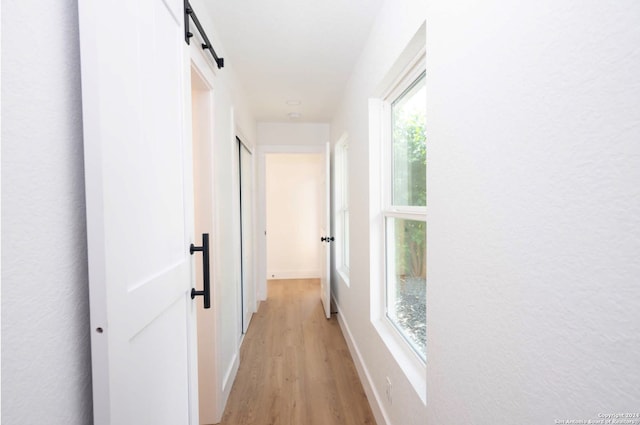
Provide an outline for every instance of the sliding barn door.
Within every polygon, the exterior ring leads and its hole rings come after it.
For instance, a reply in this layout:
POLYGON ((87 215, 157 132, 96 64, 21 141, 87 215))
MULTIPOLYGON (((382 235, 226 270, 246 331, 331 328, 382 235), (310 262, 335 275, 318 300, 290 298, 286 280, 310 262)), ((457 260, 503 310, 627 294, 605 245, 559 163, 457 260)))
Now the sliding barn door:
POLYGON ((185 137, 184 118, 185 80, 182 0, 79 0, 85 163, 93 374, 94 420, 95 425, 131 425, 135 424, 176 425, 197 424, 197 384, 195 374, 194 304, 190 297, 192 282, 192 259, 188 248, 193 239, 193 217, 191 148, 185 137))

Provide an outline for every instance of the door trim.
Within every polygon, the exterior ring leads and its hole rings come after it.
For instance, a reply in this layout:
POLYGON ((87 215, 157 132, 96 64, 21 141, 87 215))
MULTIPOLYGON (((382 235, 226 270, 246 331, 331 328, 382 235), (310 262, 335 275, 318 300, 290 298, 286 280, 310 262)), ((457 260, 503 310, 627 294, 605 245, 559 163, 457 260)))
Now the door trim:
MULTIPOLYGON (((193 149, 192 121, 193 117, 192 104, 192 89, 191 72, 196 73, 201 81, 205 85, 208 92, 209 111, 215 111, 214 92, 216 74, 217 70, 211 60, 205 55, 206 51, 199 48, 199 43, 192 43, 185 50, 184 64, 186 77, 185 90, 185 128, 192 152, 193 149)), ((213 224, 210 246, 211 254, 211 267, 210 271, 211 285, 211 307, 214 312, 214 338, 217 348, 219 339, 217 314, 219 310, 219 303, 220 295, 217 283, 216 263, 217 265, 216 252, 217 229, 215 228, 216 218, 215 204, 217 205, 213 181, 210 195, 213 203, 211 220, 213 224)), ((218 385, 214 385, 214 414, 215 418, 221 418, 223 411, 221 400, 222 396, 218 385)), ((211 147, 211 155, 209 162, 212 170, 211 175, 215 174, 213 157, 215 144, 213 139, 214 135, 214 118, 212 117, 208 122, 211 147)), ((199 417, 200 396, 198 386, 198 379, 190 390, 195 396, 196 403, 192 406, 194 417, 199 417)), ((198 349, 196 349, 190 360, 190 373, 198 377, 198 349)), ((215 354, 213 367, 215 379, 219 382, 220 368, 217 360, 219 355, 215 354)), ((196 348, 198 343, 197 327, 194 328, 190 336, 196 341, 196 348)), ((193 281, 191 287, 196 287, 202 283, 193 281)), ((195 203, 195 194, 191 193, 191 203, 195 203)), ((196 235, 196 239, 200 236, 196 235)))

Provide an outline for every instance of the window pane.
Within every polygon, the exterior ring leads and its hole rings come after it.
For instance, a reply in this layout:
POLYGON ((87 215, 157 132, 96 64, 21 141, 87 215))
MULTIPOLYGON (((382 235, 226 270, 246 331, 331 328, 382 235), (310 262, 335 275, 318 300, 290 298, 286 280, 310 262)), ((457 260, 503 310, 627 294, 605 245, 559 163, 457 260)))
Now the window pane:
POLYGON ((422 221, 400 219, 388 217, 386 221, 386 257, 387 266, 386 289, 386 308, 388 317, 420 356, 426 361, 426 222, 422 221))
POLYGON ((426 206, 426 137, 425 132, 426 110, 426 96, 425 73, 392 103, 392 135, 393 177, 392 204, 399 206, 426 206))
POLYGON ((343 170, 344 186, 343 195, 343 203, 346 209, 348 207, 349 191, 349 185, 348 162, 348 145, 345 145, 344 148, 342 162, 343 160, 343 166, 342 164, 343 170))
POLYGON ((348 212, 348 162, 347 158, 348 148, 346 141, 342 141, 335 146, 335 157, 336 195, 335 199, 336 203, 336 228, 339 245, 336 245, 336 257, 338 269, 344 273, 348 274, 349 262, 349 225, 348 221, 349 217, 348 212))
POLYGON ((343 214, 344 219, 343 223, 344 227, 344 231, 343 240, 344 241, 343 248, 343 264, 348 270, 349 266, 349 213, 346 209, 343 214))

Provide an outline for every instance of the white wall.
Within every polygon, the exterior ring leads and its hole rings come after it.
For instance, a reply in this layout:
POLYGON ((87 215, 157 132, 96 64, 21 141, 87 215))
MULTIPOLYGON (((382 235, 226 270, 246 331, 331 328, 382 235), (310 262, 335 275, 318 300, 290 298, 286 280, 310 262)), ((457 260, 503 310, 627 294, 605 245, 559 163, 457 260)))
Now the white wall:
POLYGON ((258 140, 258 144, 263 145, 301 145, 305 146, 312 145, 321 145, 329 141, 330 133, 330 127, 328 123, 297 123, 263 122, 257 124, 258 140))
MULTIPOLYGON (((92 423, 92 402, 89 327, 83 156, 77 1, 65 0, 48 4, 29 1, 2 3, 2 229, 2 423, 42 423, 71 425, 92 423)), ((237 215, 226 206, 233 205, 233 159, 236 132, 240 132, 245 142, 254 146, 256 139, 255 124, 234 73, 232 63, 218 72, 214 89, 215 136, 218 143, 215 159, 214 196, 221 207, 214 226, 217 237, 214 248, 218 266, 214 272, 214 280, 221 283, 217 291, 220 318, 226 323, 237 323, 239 275, 237 268, 220 266, 238 263, 237 250, 228 249, 228 245, 239 246, 237 215)), ((226 399, 238 362, 239 329, 225 325, 217 361, 222 371, 216 384, 226 399)), ((190 0, 218 51, 224 57, 224 48, 218 39, 200 0, 190 0)))
POLYGON ((87 425, 92 423, 92 404, 85 208, 77 6, 74 0, 47 2, 27 0, 2 3, 2 310, 2 406, 1 420, 3 424, 34 424, 87 425))
POLYGON ((640 9, 637 2, 549 1, 530 3, 499 1, 427 2, 428 210, 427 407, 422 407, 370 325, 368 302, 369 266, 367 144, 367 98, 425 15, 415 1, 386 1, 346 91, 341 110, 332 123, 332 142, 345 131, 350 133, 351 233, 351 288, 339 284, 333 289, 375 392, 384 394, 384 375, 391 375, 396 393, 392 406, 380 397, 382 408, 390 424, 442 424, 459 423, 490 424, 501 423, 544 424, 566 419, 598 419, 598 413, 637 412, 640 389, 634 379, 640 369, 640 312, 637 307, 640 297, 640 144, 640 86, 636 84, 639 73, 640 9))
POLYGON ((521 424, 551 424, 556 419, 598 419, 598 413, 639 412, 640 390, 637 380, 640 369, 640 213, 640 53, 640 3, 631 0, 612 2, 566 0, 525 2, 497 1, 430 2, 427 15, 428 165, 429 208, 428 253, 428 423, 521 424))
POLYGON ((324 169, 324 160, 322 154, 269 154, 266 159, 266 194, 267 242, 267 278, 272 279, 307 278, 320 278, 321 250, 320 234, 322 206, 320 196, 323 189, 324 169))
MULTIPOLYGON (((239 351, 241 334, 240 305, 240 232, 238 200, 237 147, 235 137, 238 133, 244 142, 253 147, 257 141, 255 122, 246 101, 246 96, 236 78, 232 63, 226 60, 224 68, 216 71, 213 83, 213 133, 214 143, 213 162, 214 220, 212 237, 212 283, 214 287, 212 297, 212 308, 216 313, 217 346, 216 359, 211 360, 217 362, 216 384, 219 395, 217 412, 221 415, 233 383, 239 364, 239 351)), ((202 0, 189 0, 220 58, 225 56, 225 45, 216 34, 214 26, 202 0)))
POLYGON ((344 98, 331 126, 331 140, 333 144, 346 132, 349 136, 348 168, 349 172, 350 241, 350 286, 346 286, 333 269, 332 292, 339 308, 339 318, 345 331, 345 337, 349 342, 364 385, 378 423, 392 425, 423 425, 427 410, 419 395, 404 374, 371 323, 371 301, 370 254, 369 190, 379 191, 379 187, 370 187, 369 176, 370 145, 369 140, 368 99, 377 94, 378 87, 402 52, 425 20, 424 1, 387 0, 383 4, 372 29, 368 40, 347 85, 344 98), (392 382, 392 402, 387 401, 385 390, 387 376, 392 382))

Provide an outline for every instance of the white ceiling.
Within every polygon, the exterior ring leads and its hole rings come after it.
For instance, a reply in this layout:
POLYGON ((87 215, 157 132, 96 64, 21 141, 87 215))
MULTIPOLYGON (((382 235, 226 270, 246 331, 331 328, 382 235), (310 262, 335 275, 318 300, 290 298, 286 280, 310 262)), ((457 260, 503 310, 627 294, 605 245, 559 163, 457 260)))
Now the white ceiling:
POLYGON ((225 64, 232 64, 248 96, 253 113, 258 121, 328 122, 334 115, 350 73, 360 53, 382 0, 205 0, 216 27, 215 31, 222 40, 225 47, 225 64), (296 106, 287 105, 286 100, 300 100, 302 105, 296 106), (294 120, 288 117, 288 112, 299 112, 301 117, 294 120))

